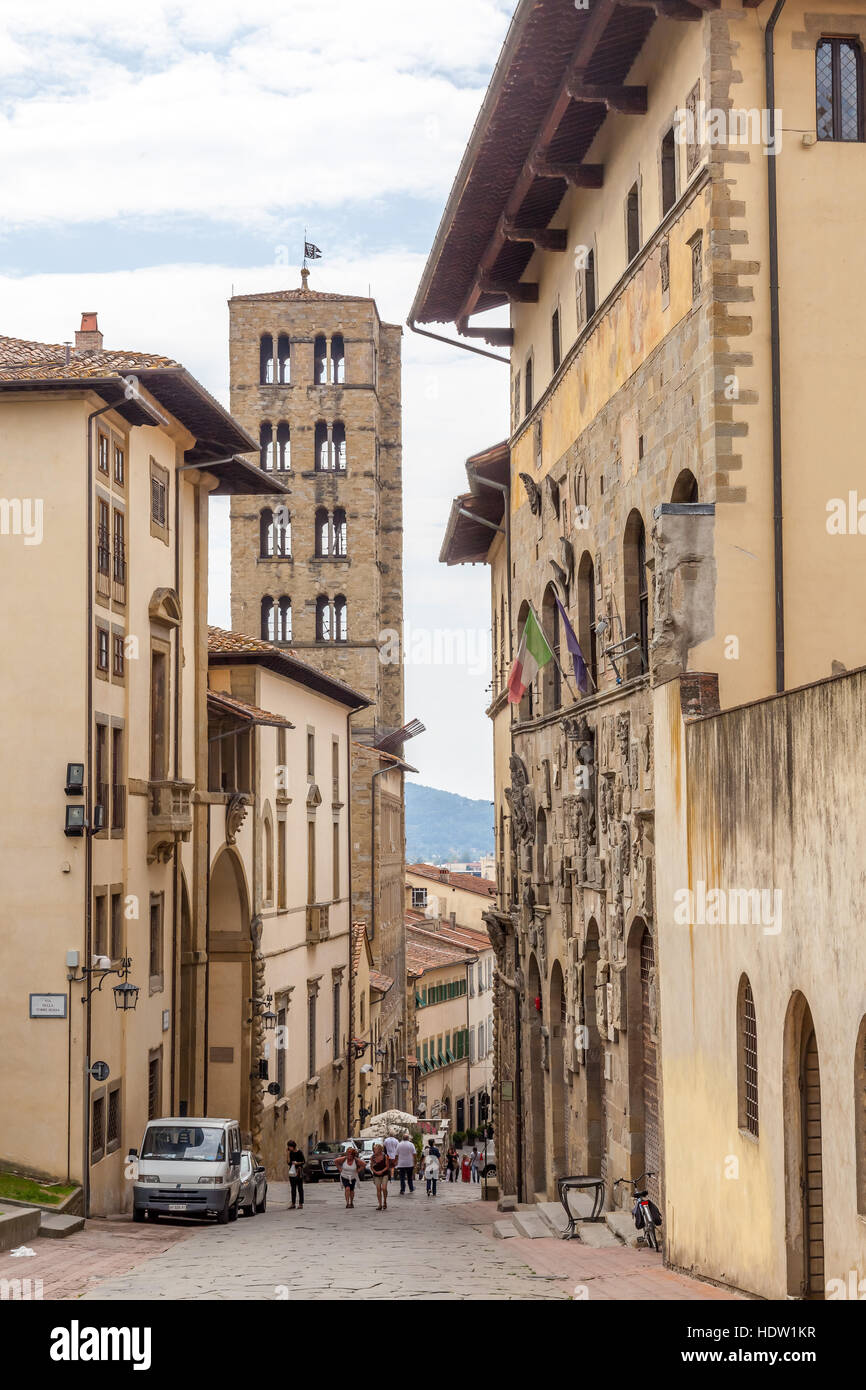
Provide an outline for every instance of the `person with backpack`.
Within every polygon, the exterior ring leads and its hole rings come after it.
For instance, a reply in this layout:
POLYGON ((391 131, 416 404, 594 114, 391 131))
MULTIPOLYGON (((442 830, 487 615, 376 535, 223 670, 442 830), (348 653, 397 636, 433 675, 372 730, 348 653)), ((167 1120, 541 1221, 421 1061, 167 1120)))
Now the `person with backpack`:
POLYGON ((296 1203, 300 1210, 304 1205, 304 1189, 303 1178, 305 1161, 303 1152, 299 1150, 295 1141, 292 1139, 287 1142, 287 1156, 288 1174, 291 1192, 291 1209, 296 1209, 296 1203))
POLYGON ((428 1197, 437 1195, 437 1182, 440 1175, 440 1167, 438 1150, 431 1143, 424 1157, 424 1175, 426 1182, 426 1189, 428 1197))

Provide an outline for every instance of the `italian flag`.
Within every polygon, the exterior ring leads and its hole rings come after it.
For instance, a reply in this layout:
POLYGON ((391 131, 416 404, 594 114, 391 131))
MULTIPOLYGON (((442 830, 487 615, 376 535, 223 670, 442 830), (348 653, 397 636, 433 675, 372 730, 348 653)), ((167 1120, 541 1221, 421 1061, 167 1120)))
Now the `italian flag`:
POLYGON ((552 659, 553 655, 533 610, 530 609, 520 641, 518 652, 510 672, 508 682, 508 701, 514 703, 518 703, 535 678, 539 669, 552 659))

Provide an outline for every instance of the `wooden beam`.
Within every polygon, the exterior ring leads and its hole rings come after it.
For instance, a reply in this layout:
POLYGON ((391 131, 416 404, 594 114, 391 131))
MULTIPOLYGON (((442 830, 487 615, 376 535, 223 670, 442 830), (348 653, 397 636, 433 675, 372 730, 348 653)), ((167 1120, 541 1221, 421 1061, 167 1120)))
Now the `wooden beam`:
POLYGON ((531 168, 535 178, 558 178, 566 180, 572 187, 597 189, 603 186, 604 165, 598 164, 565 163, 552 161, 540 154, 533 157, 531 168))
POLYGON ((482 294, 490 294, 507 297, 512 303, 537 303, 539 299, 539 287, 537 282, 516 282, 508 283, 496 280, 487 275, 480 275, 479 280, 479 289, 482 294))
MULTIPOLYGON (((641 8, 649 8, 664 16, 676 19, 694 20, 700 18, 704 12, 709 12, 719 8, 719 0, 619 0, 624 7, 641 8)), ((745 4, 752 0, 744 0, 745 4)), ((762 0, 756 0, 757 4, 762 0)))
POLYGON ((483 340, 491 346, 509 347, 513 346, 514 338, 514 330, 509 327, 482 327, 466 325, 457 329, 462 336, 483 340))
MULTIPOLYGON (((532 169, 532 158, 549 147, 572 101, 567 89, 568 74, 566 74, 559 91, 550 106, 522 171, 503 210, 504 219, 515 218, 536 176, 532 169)), ((571 66, 575 72, 586 67, 616 8, 617 0, 594 0, 582 32, 571 66)), ((494 234, 479 261, 479 275, 490 271, 501 249, 503 239, 501 233, 494 234)), ((480 293, 479 278, 475 278, 456 319, 466 321, 473 313, 480 293)))
POLYGON ((562 252, 567 250, 568 233, 566 228, 540 228, 520 227, 509 220, 502 223, 501 231, 506 240, 518 242, 529 242, 539 249, 562 252))
POLYGON ((598 85, 586 83, 579 74, 573 74, 567 81, 567 90, 573 101, 605 104, 608 109, 623 114, 644 115, 647 111, 647 86, 598 85))

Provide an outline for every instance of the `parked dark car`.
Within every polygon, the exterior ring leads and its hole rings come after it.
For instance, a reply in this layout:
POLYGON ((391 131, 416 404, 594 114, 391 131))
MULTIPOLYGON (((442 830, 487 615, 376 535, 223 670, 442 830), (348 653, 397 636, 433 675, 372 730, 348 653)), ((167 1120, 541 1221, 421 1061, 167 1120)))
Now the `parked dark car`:
POLYGON ((323 1180, 339 1180, 340 1170, 336 1161, 350 1146, 355 1148, 367 1166, 361 1176, 362 1180, 370 1178, 369 1161, 372 1150, 370 1141, 352 1140, 343 1141, 320 1141, 308 1156, 304 1168, 305 1181, 314 1183, 323 1180))
POLYGON ((265 1212, 268 1186, 265 1167, 260 1157, 248 1150, 241 1151, 240 1168, 240 1189, 238 1201, 238 1211, 249 1218, 259 1212, 265 1212))

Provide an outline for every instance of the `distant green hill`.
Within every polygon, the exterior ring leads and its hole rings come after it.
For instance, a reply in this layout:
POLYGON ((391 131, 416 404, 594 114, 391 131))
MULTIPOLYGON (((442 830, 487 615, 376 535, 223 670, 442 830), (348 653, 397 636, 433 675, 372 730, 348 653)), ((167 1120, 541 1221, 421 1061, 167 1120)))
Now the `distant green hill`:
POLYGON ((494 819, 492 803, 482 800, 475 800, 407 780, 405 786, 406 812, 406 862, 424 862, 471 861, 494 852, 493 823, 494 819))

